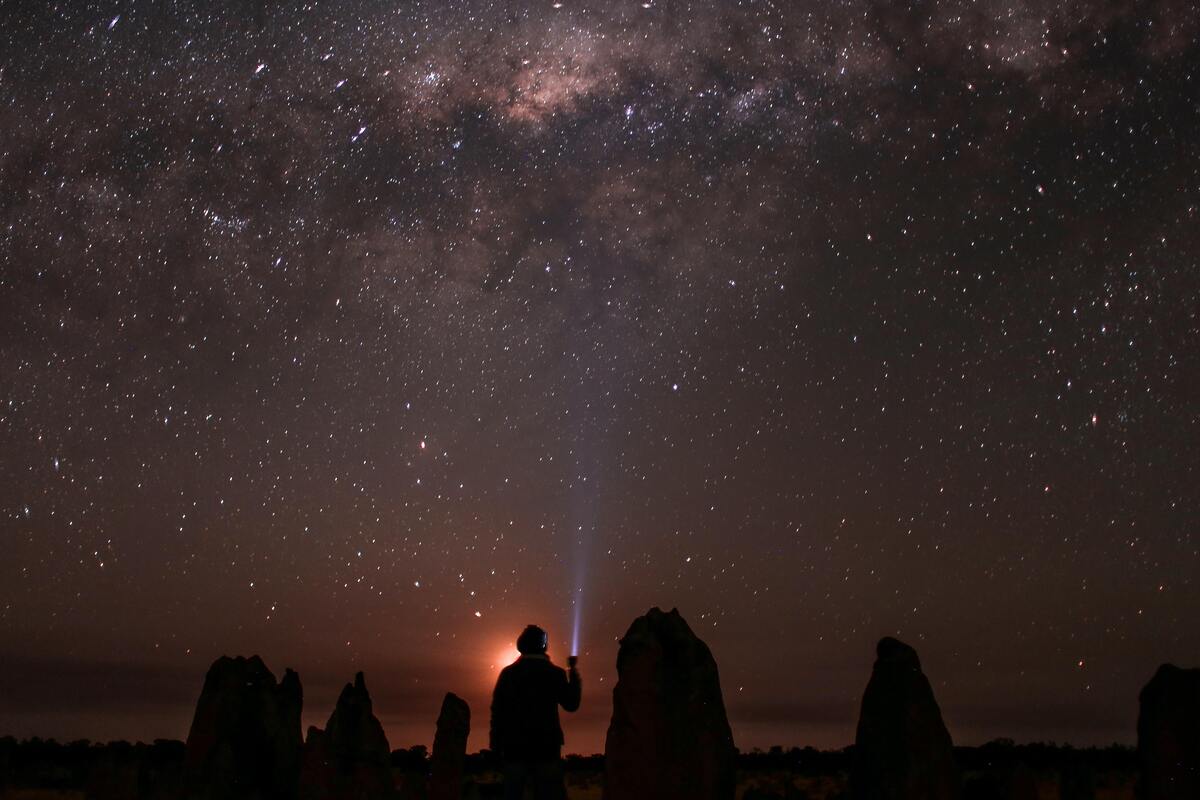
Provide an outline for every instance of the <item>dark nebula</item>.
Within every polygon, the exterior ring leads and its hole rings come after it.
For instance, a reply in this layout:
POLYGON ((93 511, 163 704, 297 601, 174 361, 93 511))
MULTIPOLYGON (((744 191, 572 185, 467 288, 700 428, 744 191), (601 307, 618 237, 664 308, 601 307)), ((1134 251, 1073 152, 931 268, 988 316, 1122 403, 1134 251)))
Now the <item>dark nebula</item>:
POLYGON ((445 691, 461 694, 481 722, 497 670, 526 622, 546 625, 561 662, 582 577, 584 708, 567 725, 567 751, 600 751, 610 709, 617 636, 650 606, 677 607, 714 651, 738 746, 848 744, 878 638, 893 634, 916 646, 955 740, 1133 741, 1138 691, 1161 662, 1200 663, 1200 12, 1193 2, 680 2, 64 2, 0 2, 0 734, 103 738, 183 737, 207 666, 219 655, 260 653, 277 675, 291 665, 305 681, 305 723, 325 720, 340 686, 363 669, 393 747, 429 741, 445 691))

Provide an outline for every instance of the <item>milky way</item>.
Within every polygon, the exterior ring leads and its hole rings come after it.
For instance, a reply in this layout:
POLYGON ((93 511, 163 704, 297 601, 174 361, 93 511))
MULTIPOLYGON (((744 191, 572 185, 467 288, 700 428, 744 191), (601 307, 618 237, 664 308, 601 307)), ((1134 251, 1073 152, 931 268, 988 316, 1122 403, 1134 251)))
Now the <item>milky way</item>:
POLYGON ((579 575, 584 575, 584 710, 567 726, 568 750, 601 750, 618 637, 649 606, 677 607, 715 652, 738 745, 847 744, 877 637, 896 634, 917 646, 956 740, 1131 741, 1137 691, 1161 661, 1199 662, 1200 302, 1200 12, 1189 2, 708 3, 196 2, 0 3, 0 734, 142 738, 184 736, 205 668, 221 653, 260 653, 276 672, 293 665, 306 683, 306 718, 323 721, 338 685, 363 668, 394 747, 427 741, 444 691, 470 699, 480 748, 490 685, 520 626, 536 620, 552 631, 551 655, 565 656, 579 575))

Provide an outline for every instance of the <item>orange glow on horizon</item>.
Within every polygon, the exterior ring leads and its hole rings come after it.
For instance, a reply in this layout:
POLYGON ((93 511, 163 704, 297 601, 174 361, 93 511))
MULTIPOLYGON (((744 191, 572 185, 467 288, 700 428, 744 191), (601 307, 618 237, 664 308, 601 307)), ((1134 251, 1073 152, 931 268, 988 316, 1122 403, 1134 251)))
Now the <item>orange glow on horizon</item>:
POLYGON ((490 669, 497 672, 517 660, 520 655, 514 644, 506 644, 496 651, 489 665, 490 669))

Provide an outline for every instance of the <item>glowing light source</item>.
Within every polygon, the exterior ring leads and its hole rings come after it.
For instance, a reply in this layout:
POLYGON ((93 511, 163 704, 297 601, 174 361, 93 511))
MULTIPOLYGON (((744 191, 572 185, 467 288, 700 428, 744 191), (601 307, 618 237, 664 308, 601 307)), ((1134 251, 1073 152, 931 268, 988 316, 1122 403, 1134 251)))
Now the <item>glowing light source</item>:
POLYGON ((510 644, 502 647, 495 655, 491 664, 492 669, 499 670, 507 666, 515 661, 519 658, 520 654, 514 645, 510 644))

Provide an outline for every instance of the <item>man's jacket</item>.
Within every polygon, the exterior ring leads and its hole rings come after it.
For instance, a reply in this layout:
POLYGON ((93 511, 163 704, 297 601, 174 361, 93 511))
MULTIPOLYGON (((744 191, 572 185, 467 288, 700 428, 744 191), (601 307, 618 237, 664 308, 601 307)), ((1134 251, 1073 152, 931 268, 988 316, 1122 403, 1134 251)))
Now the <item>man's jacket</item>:
POLYGON ((494 691, 491 712, 490 745, 492 750, 508 761, 533 761, 559 758, 564 740, 558 714, 559 705, 568 712, 578 710, 582 690, 577 672, 572 671, 569 678, 567 672, 551 663, 546 655, 530 655, 526 654, 501 671, 494 691))

